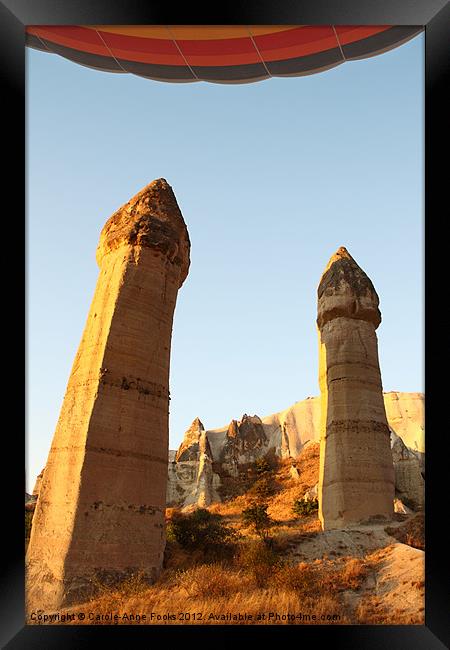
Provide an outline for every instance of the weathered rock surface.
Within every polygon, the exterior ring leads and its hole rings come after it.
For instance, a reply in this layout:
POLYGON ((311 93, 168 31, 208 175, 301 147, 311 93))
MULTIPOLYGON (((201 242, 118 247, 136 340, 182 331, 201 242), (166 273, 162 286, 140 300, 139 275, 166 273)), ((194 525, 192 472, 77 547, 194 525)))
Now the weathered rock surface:
POLYGON ((384 404, 378 356, 376 329, 381 321, 378 297, 372 283, 345 248, 341 247, 329 261, 318 287, 319 375, 322 414, 319 489, 319 516, 323 529, 340 528, 373 516, 391 517, 393 513, 394 485, 395 478, 390 443, 390 434, 384 404))
POLYGON ((314 500, 318 498, 318 483, 306 491, 303 498, 305 501, 309 501, 314 500))
POLYGON ((424 505, 424 480, 421 469, 421 461, 417 453, 409 449, 395 432, 391 431, 391 446, 395 472, 395 484, 396 496, 406 505, 414 509, 422 509, 424 505))
POLYGON ((183 441, 171 462, 169 462, 167 491, 167 504, 172 505, 181 504, 185 507, 193 505, 205 507, 221 499, 216 489, 220 483, 219 477, 212 470, 212 455, 209 443, 203 425, 197 417, 186 432, 183 441))
MULTIPOLYGON (((228 426, 207 430, 205 435, 209 443, 209 453, 214 468, 213 475, 208 479, 214 487, 212 493, 212 502, 221 500, 223 482, 231 478, 238 480, 240 473, 258 458, 265 457, 296 458, 303 448, 320 440, 320 426, 321 410, 319 397, 309 397, 280 412, 260 418, 252 415, 253 426, 243 426, 243 432, 253 429, 253 434, 244 441, 239 441, 240 422, 233 419, 228 426), (263 436, 259 423, 265 432, 263 436)), ((424 396, 420 393, 389 392, 383 395, 387 413, 392 415, 392 420, 388 416, 388 424, 392 432, 392 442, 398 437, 394 431, 400 432, 400 439, 408 440, 415 447, 424 450, 424 396)), ((169 466, 168 504, 182 506, 194 504, 198 490, 198 474, 196 437, 198 433, 192 435, 193 425, 188 430, 178 452, 172 451, 172 462, 181 451, 186 454, 187 441, 191 441, 194 448, 190 465, 176 462, 169 466)), ((416 467, 414 462, 405 463, 398 454, 394 453, 394 468, 400 461, 403 467, 395 473, 399 483, 396 487, 396 495, 411 504, 415 500, 419 503, 423 503, 423 486, 421 499, 417 499, 416 467)), ((408 447, 408 451, 422 463, 423 453, 415 452, 408 447)), ((297 469, 293 466, 290 471, 294 480, 299 478, 297 469)), ((242 421, 248 420, 250 416, 243 416, 242 421)))
POLYGON ((179 463, 194 460, 198 460, 200 451, 201 441, 203 438, 205 449, 205 453, 210 453, 209 444, 204 435, 205 430, 203 424, 197 417, 186 432, 183 441, 175 455, 175 461, 179 463))
POLYGON ((307 399, 297 402, 292 406, 285 410, 263 418, 262 420, 267 431, 271 433, 275 433, 279 440, 278 446, 279 448, 278 454, 282 457, 296 457, 300 452, 304 444, 311 440, 316 442, 319 438, 320 421, 321 415, 319 397, 308 397, 307 399))
MULTIPOLYGON (((198 440, 203 426, 199 420, 193 423, 186 433, 179 450, 169 450, 167 501, 169 506, 189 506, 201 503, 221 501, 221 477, 227 474, 221 463, 222 452, 233 431, 237 435, 238 420, 234 420, 227 426, 204 432, 209 448, 206 453, 211 462, 211 473, 207 462, 202 477, 206 497, 204 501, 199 488, 199 470, 200 458, 198 440), (180 461, 179 456, 186 452, 190 459, 180 461), (189 451, 191 442, 194 449, 189 451)), ((417 475, 417 466, 415 462, 404 462, 404 453, 398 454, 393 448, 393 459, 396 476, 396 495, 410 505, 417 504, 416 508, 424 504, 424 453, 415 449, 424 450, 424 395, 420 393, 389 392, 383 394, 391 435, 391 445, 399 438, 413 446, 406 445, 409 460, 417 458, 420 469, 420 479, 417 475), (400 462, 402 468, 396 468, 400 462)), ((257 448, 257 454, 242 455, 232 467, 234 478, 257 457, 272 456, 296 458, 303 448, 320 440, 320 397, 309 397, 280 412, 260 418, 267 440, 257 448)), ((292 477, 295 481, 300 478, 296 467, 290 467, 292 477)), ((37 480, 32 494, 38 495, 42 471, 37 480)), ((264 441, 261 435, 258 440, 264 441)))
POLYGON ((37 500, 37 495, 31 494, 33 495, 31 495, 26 492, 25 493, 25 510, 28 511, 34 512, 36 506, 37 500))
POLYGON ((222 469, 227 472, 230 476, 238 476, 240 466, 254 461, 267 451, 267 437, 261 420, 257 415, 251 416, 244 414, 240 422, 232 420, 226 433, 225 443, 223 446, 219 459, 222 469))
POLYGON ((362 585, 360 592, 363 604, 370 611, 371 606, 387 624, 406 625, 411 624, 424 625, 425 595, 424 591, 425 583, 425 552, 421 550, 402 543, 394 543, 373 554, 379 558, 376 568, 376 584, 362 585))
POLYGON ((43 476, 45 468, 44 467, 38 476, 37 476, 33 490, 33 496, 38 496, 40 491, 43 476))
POLYGON ((166 502, 168 447, 169 362, 173 316, 178 290, 188 274, 190 245, 187 229, 172 190, 163 178, 150 184, 112 215, 102 230, 96 256, 100 269, 98 281, 82 338, 72 369, 41 485, 26 560, 28 609, 58 610, 62 606, 87 597, 93 577, 112 583, 138 570, 150 581, 160 572, 165 541, 164 514, 166 502))
POLYGON ((425 438, 424 429, 424 393, 408 393, 390 392, 384 394, 384 401, 389 427, 419 459, 421 470, 424 471, 425 438))

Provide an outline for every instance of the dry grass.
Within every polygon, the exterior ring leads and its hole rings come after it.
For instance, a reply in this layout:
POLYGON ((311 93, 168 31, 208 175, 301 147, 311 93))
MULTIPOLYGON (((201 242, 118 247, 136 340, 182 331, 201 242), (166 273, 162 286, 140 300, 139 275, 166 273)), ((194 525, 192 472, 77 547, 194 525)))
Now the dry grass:
POLYGON ((360 602, 357 607, 355 613, 356 619, 355 623, 359 624, 374 625, 424 625, 424 607, 420 608, 416 613, 404 612, 397 610, 393 616, 392 611, 387 611, 383 606, 383 602, 381 598, 371 597, 360 602))
POLYGON ((360 558, 342 558, 342 560, 338 562, 338 568, 334 572, 330 585, 330 588, 334 584, 336 589, 343 590, 359 590, 364 580, 367 576, 369 569, 368 565, 360 558))
MULTIPOLYGON (((365 593, 358 601, 354 613, 356 624, 397 625, 424 625, 424 579, 412 580, 394 579, 390 587, 386 588, 385 578, 382 577, 377 592, 371 591, 365 593)), ((386 547, 378 549, 367 555, 365 561, 368 570, 379 582, 382 568, 392 560, 392 553, 397 545, 393 544, 386 547)))
POLYGON ((243 510, 249 506, 252 501, 251 497, 245 494, 223 502, 211 504, 208 508, 209 511, 230 518, 230 523, 233 523, 233 517, 240 516, 243 510))
POLYGON ((276 573, 274 579, 279 586, 288 586, 304 597, 319 597, 327 593, 337 593, 350 590, 355 591, 360 589, 368 573, 368 568, 360 558, 347 557, 336 560, 317 560, 311 563, 302 562, 294 566, 285 566, 276 573))
POLYGON ((215 599, 232 595, 242 592, 251 591, 253 584, 253 577, 240 570, 233 570, 218 563, 216 564, 206 565, 194 567, 178 573, 174 575, 168 580, 167 584, 177 590, 183 592, 187 598, 210 598, 215 599))
POLYGON ((425 551, 425 521, 423 512, 420 512, 410 519, 403 525, 396 527, 386 527, 385 531, 394 538, 403 543, 413 547, 425 551))
MULTIPOLYGON (((250 494, 239 495, 208 507, 209 512, 224 516, 223 522, 239 534, 235 556, 208 563, 201 549, 184 550, 174 541, 167 543, 162 574, 156 583, 150 586, 137 574, 116 588, 98 586, 96 598, 72 608, 66 612, 86 612, 85 620, 76 619, 64 624, 162 624, 166 625, 261 624, 415 624, 423 622, 423 610, 414 615, 385 609, 381 599, 373 595, 369 585, 389 549, 382 549, 365 558, 353 557, 325 558, 289 564, 291 550, 300 548, 303 539, 320 533, 320 524, 316 513, 305 517, 296 517, 292 511, 293 503, 318 482, 319 445, 310 445, 295 459, 281 460, 272 476, 278 491, 267 498, 268 513, 274 521, 271 547, 264 546, 242 521, 242 511, 251 505, 255 497, 250 494), (113 620, 105 618, 112 613, 123 614, 127 612, 139 615, 139 620, 113 620), (293 463, 301 476, 297 481, 289 473, 293 463)), ((418 517, 395 530, 398 539, 419 548, 423 525, 418 517)), ((167 508, 166 517, 168 522, 179 509, 167 508)), ((416 593, 424 588, 422 583, 414 583, 410 586, 416 593)))
POLYGON ((167 542, 165 550, 163 567, 164 569, 162 576, 166 576, 167 572, 170 571, 175 572, 184 570, 201 564, 205 562, 204 553, 199 549, 189 550, 181 548, 178 544, 167 542))
MULTIPOLYGON (((352 624, 357 620, 340 593, 345 590, 358 590, 366 572, 363 561, 356 558, 342 558, 338 560, 320 560, 310 563, 300 563, 290 566, 276 553, 259 541, 244 541, 232 564, 215 563, 192 566, 182 570, 171 567, 165 570, 156 584, 149 586, 137 574, 114 590, 106 589, 89 602, 70 609, 65 612, 85 613, 86 617, 81 624, 112 624, 106 617, 115 614, 131 613, 139 615, 140 620, 116 620, 118 624, 352 624)), ((64 624, 80 624, 79 618, 64 624)))
MULTIPOLYGON (((243 568, 227 566, 218 563, 194 567, 187 570, 172 572, 150 588, 138 580, 113 591, 106 592, 90 602, 70 609, 65 613, 84 612, 87 616, 80 624, 103 624, 108 622, 105 618, 109 614, 138 613, 141 621, 126 620, 126 624, 288 624, 350 624, 351 620, 346 609, 337 597, 328 592, 322 594, 317 578, 319 574, 318 570, 301 564, 297 567, 275 566, 266 576, 265 583, 261 585, 247 565, 243 568)), ((79 624, 80 620, 76 619, 67 624, 79 624)))
POLYGON ((313 443, 302 450, 295 460, 295 465, 300 475, 300 480, 306 485, 305 490, 315 485, 319 479, 319 465, 320 447, 319 443, 313 443))
MULTIPOLYGON (((297 457, 294 462, 290 459, 281 464, 277 477, 280 482, 284 485, 284 489, 274 496, 269 502, 268 514, 275 520, 281 522, 289 522, 296 519, 292 511, 292 507, 295 500, 303 497, 304 493, 318 482, 319 474, 319 444, 312 444, 305 448, 297 457), (299 480, 292 479, 289 473, 290 465, 294 465, 299 473, 299 480)), ((316 515, 313 519, 317 519, 316 515)))
MULTIPOLYGON (((189 566, 184 551, 176 548, 157 583, 150 586, 137 574, 114 590, 106 587, 94 600, 65 611, 87 614, 82 624, 112 624, 106 616, 127 613, 138 614, 140 620, 116 620, 116 624, 162 624, 173 625, 196 624, 417 624, 423 623, 423 611, 412 614, 400 609, 394 612, 384 609, 382 598, 373 596, 365 586, 366 577, 386 555, 383 549, 363 559, 354 557, 323 559, 289 565, 280 553, 268 548, 260 541, 244 540, 233 560, 228 563, 201 564, 201 558, 196 559, 197 564, 189 566)), ((423 589, 423 584, 412 584, 413 589, 423 589)), ((64 624, 81 624, 77 618, 64 624)))
MULTIPOLYGON (((276 523, 299 526, 303 527, 305 522, 296 518, 292 511, 293 502, 297 499, 303 497, 305 491, 312 487, 318 482, 319 466, 319 444, 311 444, 303 450, 295 460, 289 459, 283 459, 278 462, 277 468, 274 472, 273 478, 277 491, 265 500, 268 504, 268 514, 276 523), (300 476, 299 480, 292 479, 289 470, 292 465, 296 466, 300 476)), ((244 529, 240 517, 244 509, 250 506, 254 498, 250 492, 222 502, 213 504, 208 508, 211 512, 220 514, 228 519, 227 523, 238 530, 244 529)), ((318 522, 316 514, 311 518, 305 518, 310 526, 312 521, 318 522)), ((314 523, 313 528, 318 530, 318 524, 314 523)))

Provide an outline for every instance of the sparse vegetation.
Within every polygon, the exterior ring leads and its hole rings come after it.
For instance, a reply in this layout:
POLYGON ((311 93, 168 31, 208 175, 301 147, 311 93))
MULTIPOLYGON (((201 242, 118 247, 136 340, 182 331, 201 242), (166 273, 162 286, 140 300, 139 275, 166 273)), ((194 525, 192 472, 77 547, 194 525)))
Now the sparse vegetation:
POLYGON ((274 523, 271 519, 267 512, 268 505, 265 503, 255 503, 244 510, 243 509, 242 515, 243 521, 248 525, 253 528, 254 532, 264 541, 268 541, 270 530, 274 523))
POLYGON ((32 521, 34 512, 30 510, 25 510, 25 551, 27 549, 31 533, 32 521))
POLYGON ((249 495, 263 502, 275 494, 276 490, 273 478, 269 475, 264 475, 256 481, 253 485, 248 492, 249 495))
POLYGON ((385 531, 399 541, 413 547, 425 551, 425 521, 423 512, 420 512, 402 525, 397 527, 386 527, 385 531))
POLYGON ((276 570, 282 566, 282 561, 280 555, 273 550, 264 540, 250 540, 241 544, 237 555, 235 558, 235 563, 249 573, 253 578, 257 586, 260 587, 267 585, 276 570))
POLYGON ((167 540, 179 544, 183 549, 194 550, 201 550, 206 558, 222 557, 232 553, 236 539, 236 533, 224 524, 221 515, 212 513, 205 509, 198 509, 191 513, 186 514, 175 512, 167 525, 167 540))
POLYGON ((108 579, 103 578, 99 575, 94 576, 91 580, 91 599, 95 600, 103 598, 107 598, 113 593, 120 594, 121 599, 127 599, 141 596, 145 592, 149 589, 150 584, 148 579, 143 571, 136 571, 125 578, 119 583, 115 583, 113 587, 108 579))
MULTIPOLYGON (((174 570, 169 568, 156 584, 150 586, 140 581, 138 575, 114 589, 104 590, 86 606, 86 611, 95 611, 98 617, 119 611, 139 612, 146 615, 148 623, 171 624, 196 624, 235 623, 232 617, 247 614, 246 624, 350 624, 356 622, 355 616, 343 600, 339 599, 339 590, 358 588, 362 578, 360 561, 354 558, 348 558, 338 563, 330 561, 318 561, 314 563, 299 563, 291 566, 260 540, 247 540, 240 543, 233 562, 229 564, 218 562, 194 566, 184 570, 174 570), (273 612, 273 617, 257 618, 268 612, 273 612), (190 617, 180 617, 181 612, 191 612, 190 617), (220 618, 225 611, 230 617, 225 621, 220 618), (300 611, 304 614, 304 618, 295 618, 300 611), (284 618, 276 619, 278 613, 283 614, 284 618), (167 612, 171 613, 173 619, 167 619, 167 612)), ((101 624, 101 617, 98 623, 85 619, 84 623, 101 624)), ((74 611, 83 611, 83 606, 77 606, 74 611)), ((80 624, 77 619, 72 624, 80 624)))
POLYGON ((273 472, 274 468, 273 463, 271 464, 268 459, 264 457, 265 458, 260 458, 255 461, 254 466, 254 470, 257 476, 261 477, 268 474, 273 472))
POLYGON ((33 512, 28 510, 25 510, 25 539, 29 539, 31 531, 32 522, 33 516, 33 512))
POLYGON ((293 505, 292 510, 294 514, 301 517, 303 516, 307 516, 314 513, 318 511, 318 499, 305 500, 303 498, 295 500, 293 505))
MULTIPOLYGON (((383 596, 374 597, 374 578, 378 564, 384 562, 385 554, 356 556, 353 549, 341 543, 331 550, 325 549, 330 557, 305 553, 304 549, 310 544, 320 550, 321 531, 315 503, 302 500, 302 495, 317 482, 318 460, 318 446, 312 444, 295 460, 302 479, 294 481, 290 476, 290 459, 280 460, 276 469, 264 459, 248 467, 248 491, 225 501, 186 514, 173 507, 166 511, 168 540, 165 553, 164 568, 156 583, 152 585, 138 572, 119 585, 97 584, 92 602, 72 607, 73 612, 94 611, 100 617, 98 621, 84 620, 84 624, 105 624, 100 618, 112 612, 139 612, 147 617, 144 623, 177 625, 195 624, 368 624, 423 623, 423 610, 418 609, 415 615, 395 609, 383 607, 383 596), (285 619, 257 618, 264 612, 283 613, 285 619), (301 501, 301 513, 293 513, 293 503, 301 501), (275 488, 272 494, 265 492, 266 484, 275 488), (303 620, 294 618, 300 611, 306 616, 303 620), (226 620, 220 619, 225 611, 230 617, 226 620), (249 617, 244 621, 238 619, 244 613, 249 617), (179 617, 184 611, 189 616, 179 617)), ((405 543, 409 534, 419 544, 420 520, 419 515, 395 529, 405 543)), ((423 592, 423 582, 419 574, 415 576, 410 588, 417 597, 423 592)), ((139 622, 129 620, 127 625, 139 622)))

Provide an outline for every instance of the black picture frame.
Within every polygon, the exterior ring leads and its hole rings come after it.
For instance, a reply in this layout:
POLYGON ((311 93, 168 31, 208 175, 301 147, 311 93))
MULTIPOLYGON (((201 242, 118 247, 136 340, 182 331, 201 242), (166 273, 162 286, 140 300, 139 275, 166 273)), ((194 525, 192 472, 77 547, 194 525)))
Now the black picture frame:
MULTIPOLYGON (((448 171, 448 103, 450 7, 446 0, 341 0, 331 6, 329 0, 287 2, 263 0, 211 6, 176 5, 138 0, 94 0, 66 3, 47 0, 2 0, 0 4, 0 43, 3 89, 2 104, 4 134, 12 134, 13 145, 4 143, 2 172, 5 246, 12 254, 10 265, 4 264, 7 279, 17 275, 19 232, 25 241, 25 201, 17 199, 24 193, 25 147, 25 26, 49 24, 371 24, 422 25, 425 29, 425 361, 427 449, 426 462, 426 555, 425 626, 295 626, 302 642, 332 643, 332 647, 402 650, 413 648, 427 650, 449 647, 448 592, 445 569, 448 559, 447 532, 438 522, 447 515, 444 482, 444 438, 448 438, 444 408, 448 394, 446 383, 440 376, 439 368, 444 367, 447 342, 447 322, 442 313, 446 302, 446 284, 447 240, 441 234, 446 222, 448 171)), ((105 641, 106 635, 112 634, 115 643, 123 643, 131 647, 150 642, 161 633, 167 644, 167 635, 182 633, 183 643, 189 642, 193 633, 207 630, 196 626, 113 626, 24 626, 23 467, 25 440, 16 425, 19 405, 13 425, 4 428, 8 459, 3 462, 14 470, 3 492, 4 523, 1 597, 1 646, 9 648, 78 648, 105 641)), ((287 628, 247 626, 220 626, 221 638, 226 642, 230 635, 239 634, 243 641, 254 643, 285 632, 287 628)), ((18 289, 16 285, 3 299, 9 305, 18 289)), ((7 392, 18 394, 19 379, 7 392)), ((217 636, 217 626, 211 626, 208 631, 217 636)), ((20 329, 17 324, 11 328, 19 337, 20 329)), ((18 358, 14 356, 14 366, 21 367, 18 358)), ((23 349, 19 340, 15 349, 23 349)), ((17 311, 13 321, 18 322, 17 311)))

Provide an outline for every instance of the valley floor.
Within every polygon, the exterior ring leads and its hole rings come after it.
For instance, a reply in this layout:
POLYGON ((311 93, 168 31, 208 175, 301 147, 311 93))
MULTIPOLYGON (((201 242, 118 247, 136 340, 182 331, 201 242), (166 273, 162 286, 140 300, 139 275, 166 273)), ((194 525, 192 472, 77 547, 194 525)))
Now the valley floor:
MULTIPOLYGON (((208 512, 221 516, 221 521, 236 534, 238 540, 233 554, 208 557, 202 549, 187 550, 172 540, 168 542, 164 568, 158 581, 150 587, 137 576, 115 589, 102 587, 91 601, 60 611, 60 617, 45 623, 64 624, 156 624, 160 625, 269 624, 380 624, 388 625, 424 624, 424 564, 423 513, 396 515, 390 523, 373 522, 349 527, 343 530, 321 531, 317 515, 294 516, 291 503, 314 485, 317 477, 316 452, 313 448, 298 464, 301 481, 290 478, 289 464, 282 464, 273 476, 277 489, 266 501, 272 522, 269 545, 263 543, 243 520, 242 513, 255 496, 247 493, 210 506, 208 512)), ((174 516, 174 510, 168 509, 168 521, 174 516)), ((29 624, 44 622, 28 619, 29 624)))

